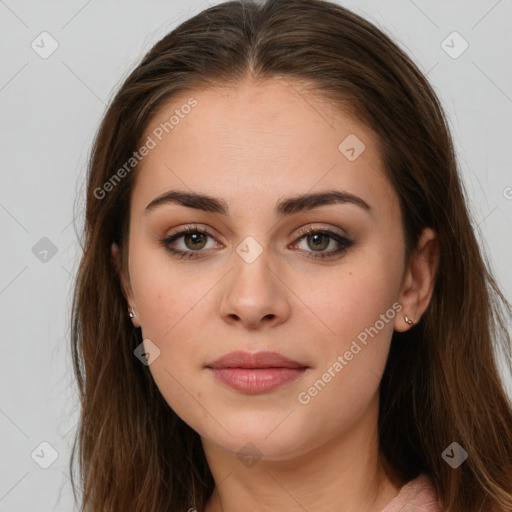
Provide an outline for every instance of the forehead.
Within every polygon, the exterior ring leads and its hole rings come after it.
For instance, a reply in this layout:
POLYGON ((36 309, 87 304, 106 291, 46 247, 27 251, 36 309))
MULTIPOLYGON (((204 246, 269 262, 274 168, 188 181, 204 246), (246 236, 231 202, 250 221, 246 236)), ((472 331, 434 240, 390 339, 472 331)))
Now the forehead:
POLYGON ((161 107, 148 124, 142 141, 152 140, 152 148, 139 164, 133 197, 134 208, 141 210, 155 197, 171 189, 200 192, 223 198, 234 206, 252 207, 266 203, 273 206, 279 197, 327 189, 342 189, 383 202, 393 201, 393 191, 384 174, 377 135, 364 124, 345 112, 328 100, 310 92, 292 80, 275 80, 262 83, 248 82, 242 85, 195 90, 178 95, 161 107))

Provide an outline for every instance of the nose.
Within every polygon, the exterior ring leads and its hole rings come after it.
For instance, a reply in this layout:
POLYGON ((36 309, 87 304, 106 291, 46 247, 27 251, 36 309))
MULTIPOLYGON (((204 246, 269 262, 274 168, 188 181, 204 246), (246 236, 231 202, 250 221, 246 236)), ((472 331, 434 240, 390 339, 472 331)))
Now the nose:
POLYGON ((268 249, 266 249, 253 261, 249 262, 235 253, 233 267, 225 280, 219 307, 219 313, 224 321, 235 326, 239 325, 251 330, 274 327, 286 321, 290 315, 290 300, 291 292, 285 284, 284 271, 270 261, 268 249))

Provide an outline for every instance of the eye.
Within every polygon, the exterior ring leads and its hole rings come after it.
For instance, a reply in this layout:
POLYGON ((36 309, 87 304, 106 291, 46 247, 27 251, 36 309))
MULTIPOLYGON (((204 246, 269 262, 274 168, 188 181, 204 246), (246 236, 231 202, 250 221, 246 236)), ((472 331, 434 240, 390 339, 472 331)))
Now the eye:
MULTIPOLYGON (((305 240, 307 246, 312 247, 314 250, 300 249, 304 252, 306 257, 311 259, 333 257, 346 251, 354 242, 342 235, 333 231, 322 229, 318 229, 311 226, 299 231, 300 237, 291 245, 293 247, 305 240), (332 244, 339 245, 338 249, 334 249, 329 251, 324 250, 332 244)), ((215 237, 207 230, 199 228, 196 224, 181 229, 172 235, 159 241, 164 247, 164 248, 174 256, 180 259, 189 259, 202 258, 206 256, 205 252, 208 237, 215 239, 215 237), (183 239, 180 245, 176 243, 179 239, 183 239), (173 244, 182 246, 178 248, 172 247, 173 244)))
POLYGON ((213 235, 206 230, 198 228, 198 226, 189 226, 182 229, 170 236, 160 241, 165 249, 175 256, 181 259, 189 259, 203 257, 203 255, 197 254, 205 248, 205 244, 207 237, 214 238, 213 235), (169 246, 182 238, 184 248, 179 248, 177 249, 169 246))
POLYGON ((295 244, 299 243, 304 240, 307 246, 314 249, 311 251, 305 250, 305 257, 312 258, 312 259, 333 257, 346 251, 354 242, 346 237, 333 231, 322 229, 316 229, 310 226, 300 231, 301 236, 295 244), (323 252, 332 242, 335 246, 337 244, 340 248, 324 252, 323 252))

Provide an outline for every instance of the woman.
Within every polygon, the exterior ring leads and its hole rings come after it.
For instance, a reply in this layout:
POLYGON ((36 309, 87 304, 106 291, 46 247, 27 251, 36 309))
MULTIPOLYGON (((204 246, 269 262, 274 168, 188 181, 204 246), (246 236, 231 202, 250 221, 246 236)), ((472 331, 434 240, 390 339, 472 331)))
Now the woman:
POLYGON ((498 372, 493 348, 510 362, 510 334, 505 328, 512 311, 488 269, 474 235, 444 113, 429 83, 402 50, 371 23, 338 5, 318 0, 271 0, 266 3, 228 2, 212 7, 183 23, 156 44, 122 85, 104 116, 95 141, 89 168, 84 252, 79 270, 73 306, 72 350, 82 403, 81 421, 75 444, 80 460, 82 509, 94 511, 182 511, 283 510, 500 512, 512 509, 512 409, 498 372))

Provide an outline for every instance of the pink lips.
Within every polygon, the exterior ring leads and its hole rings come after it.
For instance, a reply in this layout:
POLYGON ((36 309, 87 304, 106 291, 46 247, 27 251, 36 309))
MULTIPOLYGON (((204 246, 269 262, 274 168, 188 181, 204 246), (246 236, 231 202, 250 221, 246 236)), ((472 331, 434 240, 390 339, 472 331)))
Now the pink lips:
POLYGON ((240 351, 236 351, 227 354, 207 365, 217 379, 234 389, 251 394, 259 393, 273 389, 285 383, 300 377, 308 367, 274 352, 264 352, 252 353, 240 351))

